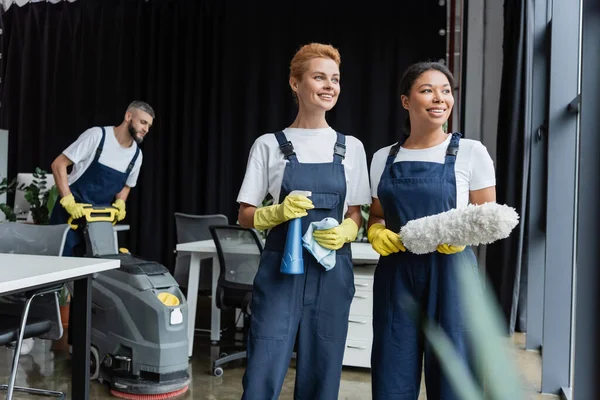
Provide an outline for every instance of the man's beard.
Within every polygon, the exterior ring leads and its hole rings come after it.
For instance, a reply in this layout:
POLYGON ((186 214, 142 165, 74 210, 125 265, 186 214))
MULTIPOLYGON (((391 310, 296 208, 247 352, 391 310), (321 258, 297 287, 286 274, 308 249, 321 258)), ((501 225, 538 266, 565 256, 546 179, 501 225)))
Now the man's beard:
POLYGON ((131 123, 130 122, 128 129, 129 132, 132 137, 137 144, 141 144, 143 142, 144 138, 137 135, 137 133, 133 127, 131 123))

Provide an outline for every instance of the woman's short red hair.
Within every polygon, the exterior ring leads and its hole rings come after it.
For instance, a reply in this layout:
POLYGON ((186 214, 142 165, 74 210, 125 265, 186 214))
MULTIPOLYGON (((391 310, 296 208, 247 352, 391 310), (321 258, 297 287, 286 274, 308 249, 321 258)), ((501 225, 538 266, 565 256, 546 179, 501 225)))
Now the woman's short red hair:
POLYGON ((308 70, 308 65, 311 60, 317 58, 327 58, 333 60, 339 67, 341 63, 341 57, 339 51, 335 48, 333 46, 319 43, 311 43, 301 47, 296 53, 290 63, 290 76, 300 80, 305 72, 308 70))

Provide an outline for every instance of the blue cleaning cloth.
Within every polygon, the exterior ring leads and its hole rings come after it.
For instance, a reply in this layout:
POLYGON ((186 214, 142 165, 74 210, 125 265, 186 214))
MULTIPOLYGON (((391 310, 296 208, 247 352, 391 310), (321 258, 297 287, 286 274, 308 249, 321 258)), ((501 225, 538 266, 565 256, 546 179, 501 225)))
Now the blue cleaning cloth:
POLYGON ((323 230, 332 228, 338 226, 339 224, 337 220, 333 218, 327 217, 320 221, 311 223, 308 228, 302 239, 303 247, 307 249, 308 252, 312 254, 319 263, 328 271, 334 267, 336 262, 336 251, 328 249, 317 243, 312 234, 314 230, 323 230))

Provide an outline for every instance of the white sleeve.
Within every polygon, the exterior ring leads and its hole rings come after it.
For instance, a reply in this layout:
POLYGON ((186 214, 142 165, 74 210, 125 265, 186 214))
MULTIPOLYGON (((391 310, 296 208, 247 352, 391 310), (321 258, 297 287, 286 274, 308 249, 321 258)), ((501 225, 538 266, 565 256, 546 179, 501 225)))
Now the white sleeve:
POLYGON ((126 184, 128 187, 132 188, 136 186, 143 159, 142 151, 140 149, 139 155, 127 179, 126 184))
POLYGON ((495 172, 493 162, 485 146, 481 143, 477 142, 472 151, 470 161, 470 171, 469 190, 472 191, 482 189, 496 185, 495 172))
POLYGON ((377 151, 374 155, 371 162, 370 174, 371 190, 371 196, 374 198, 378 198, 377 192, 379 183, 386 164, 387 158, 388 153, 389 155, 390 145, 377 151))
POLYGON ((94 127, 89 129, 88 129, 79 136, 77 140, 64 150, 63 154, 75 164, 80 162, 93 156, 96 149, 100 142, 102 135, 102 128, 94 127))
POLYGON ((264 143, 261 143, 259 138, 254 143, 250 151, 245 176, 237 198, 237 203, 246 203, 257 207, 262 203, 268 192, 268 150, 264 143))
POLYGON ((348 206, 353 206, 367 204, 371 204, 371 199, 369 185, 369 180, 366 157, 366 153, 363 145, 361 141, 355 138, 352 138, 355 142, 353 158, 351 161, 351 168, 350 175, 348 178, 348 189, 346 197, 348 206))

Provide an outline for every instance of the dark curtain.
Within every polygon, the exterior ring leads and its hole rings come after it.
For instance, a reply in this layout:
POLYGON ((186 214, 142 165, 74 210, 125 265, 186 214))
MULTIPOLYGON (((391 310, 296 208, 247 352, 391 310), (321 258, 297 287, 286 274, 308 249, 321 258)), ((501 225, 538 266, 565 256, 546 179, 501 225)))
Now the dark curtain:
POLYGON ((486 272, 504 314, 509 335, 516 330, 525 330, 527 275, 527 264, 524 258, 524 238, 526 230, 527 189, 528 185, 529 163, 530 132, 528 111, 529 107, 527 96, 529 78, 527 74, 527 52, 531 51, 528 30, 532 28, 530 0, 504 0, 504 30, 502 80, 500 98, 497 141, 496 170, 497 182, 497 202, 515 207, 520 216, 520 223, 508 239, 497 242, 487 246, 486 259, 486 272))
POLYGON ((121 123, 128 102, 138 99, 150 102, 158 116, 143 146, 144 161, 138 183, 130 195, 126 222, 133 227, 125 239, 130 251, 172 267, 175 232, 173 213, 177 211, 198 214, 223 213, 235 224, 237 212, 236 197, 244 175, 249 149, 258 135, 279 130, 292 123, 296 110, 288 85, 289 62, 299 46, 314 41, 334 44, 341 52, 342 93, 336 108, 327 116, 331 127, 363 140, 369 160, 374 151, 395 141, 405 117, 396 91, 401 72, 413 61, 445 59, 447 39, 438 32, 446 27, 446 8, 437 1, 401 2, 374 0, 355 9, 342 0, 311 3, 298 1, 150 0, 82 0, 72 3, 31 3, 22 7, 12 6, 3 16, 3 85, 0 126, 9 130, 9 175, 32 170, 37 166, 48 170, 53 159, 88 127, 121 123))

